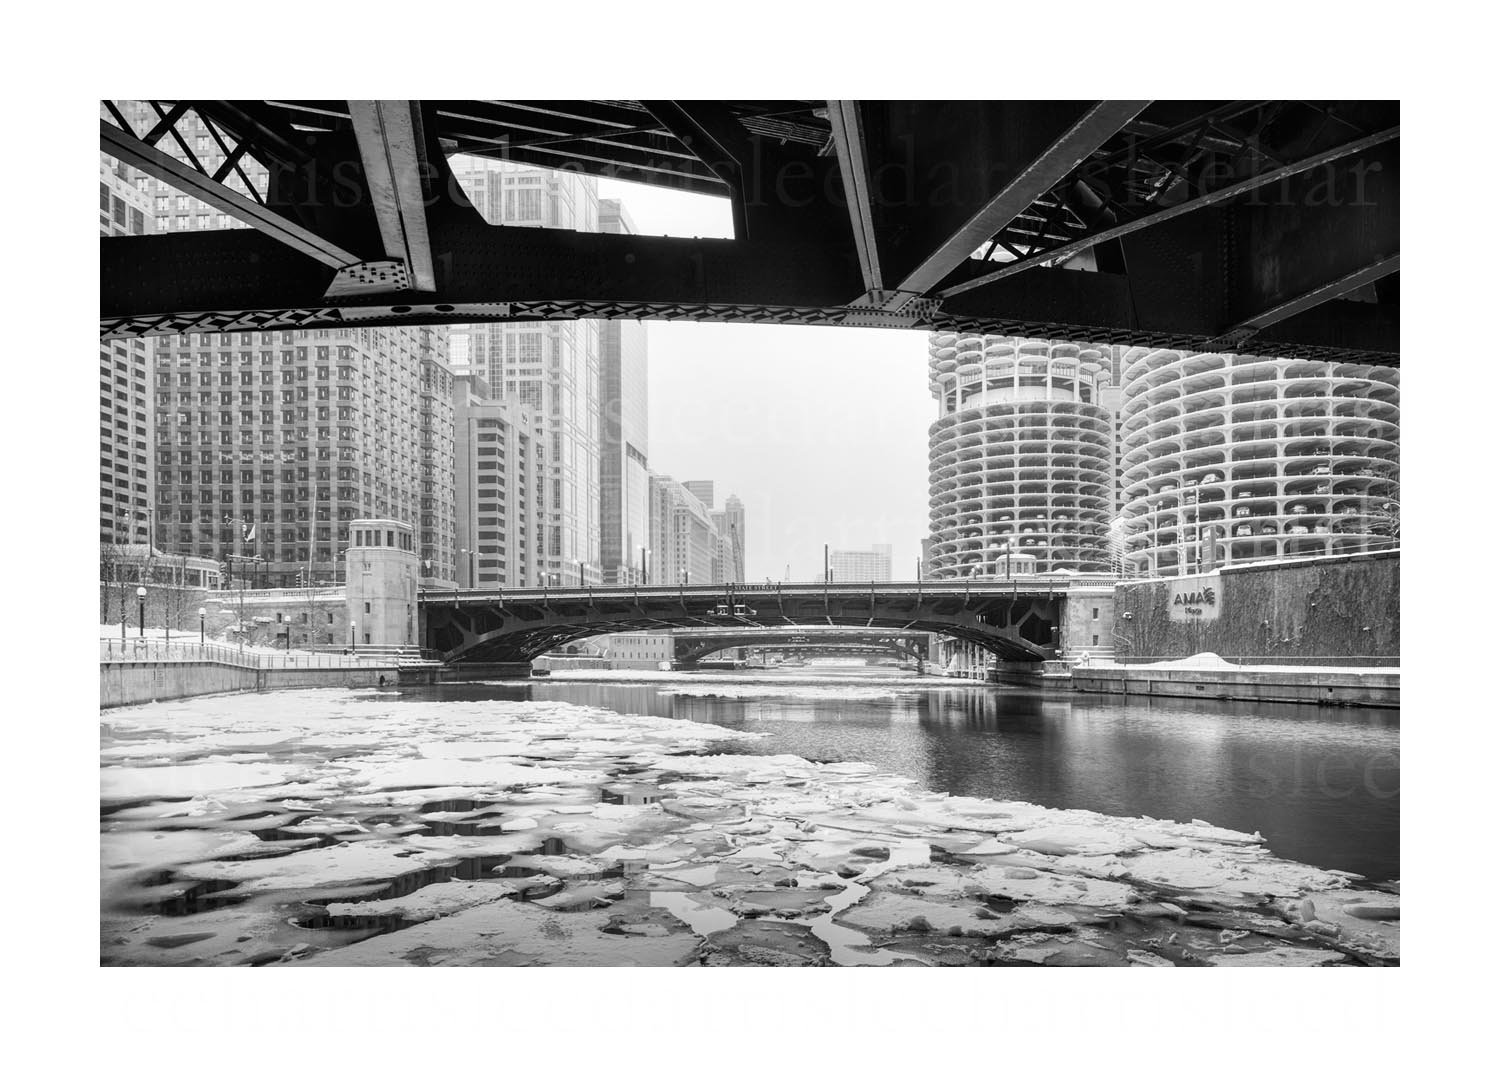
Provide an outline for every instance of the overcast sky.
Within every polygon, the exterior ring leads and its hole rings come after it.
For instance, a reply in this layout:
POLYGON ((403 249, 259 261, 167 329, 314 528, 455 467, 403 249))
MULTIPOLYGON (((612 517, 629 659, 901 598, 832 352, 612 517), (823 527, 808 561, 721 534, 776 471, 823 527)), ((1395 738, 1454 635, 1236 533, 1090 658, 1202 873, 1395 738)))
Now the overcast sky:
MULTIPOLYGON (((746 580, 773 579, 813 580, 821 575, 825 542, 835 549, 891 544, 894 580, 914 580, 921 539, 927 534, 927 427, 937 409, 926 384, 927 332, 829 327, 648 322, 651 469, 679 480, 712 479, 718 506, 730 492, 739 496, 746 509, 746 580)), ((732 233, 727 200, 601 179, 600 196, 621 199, 642 234, 728 238, 732 233)))

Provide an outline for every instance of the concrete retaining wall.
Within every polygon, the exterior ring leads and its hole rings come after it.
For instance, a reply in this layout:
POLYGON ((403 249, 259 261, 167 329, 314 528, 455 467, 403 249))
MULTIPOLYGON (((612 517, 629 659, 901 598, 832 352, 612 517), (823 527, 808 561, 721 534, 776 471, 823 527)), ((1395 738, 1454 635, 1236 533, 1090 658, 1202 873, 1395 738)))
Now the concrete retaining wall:
POLYGON ((1400 674, 1350 671, 1328 672, 1310 671, 1207 671, 1135 668, 1131 667, 1085 667, 1072 670, 1072 688, 1079 692, 1207 699, 1400 707, 1400 674))
POLYGON ((377 687, 383 674, 388 685, 397 685, 398 673, 394 667, 262 669, 207 661, 168 661, 146 663, 124 662, 100 662, 100 707, 105 708, 153 701, 223 693, 261 691, 290 688, 329 687, 377 687))
POLYGON ((1395 551, 1356 556, 1320 558, 1225 567, 1201 578, 1143 580, 1119 583, 1115 591, 1115 657, 1121 663, 1179 659, 1209 651, 1232 661, 1354 667, 1400 664, 1400 553, 1395 551), (1175 596, 1189 597, 1198 587, 1217 587, 1215 604, 1190 606, 1174 604, 1175 596))

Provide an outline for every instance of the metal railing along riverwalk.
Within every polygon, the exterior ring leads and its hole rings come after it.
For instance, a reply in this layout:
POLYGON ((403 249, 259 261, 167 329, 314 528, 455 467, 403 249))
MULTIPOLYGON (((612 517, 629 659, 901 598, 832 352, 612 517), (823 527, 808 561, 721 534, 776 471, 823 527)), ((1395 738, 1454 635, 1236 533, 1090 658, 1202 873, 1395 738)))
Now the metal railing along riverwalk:
POLYGON ((178 641, 155 638, 127 638, 100 638, 100 662, 209 662, 258 669, 330 669, 395 668, 400 657, 394 654, 378 657, 353 655, 267 651, 249 651, 213 643, 201 643, 190 638, 178 641))

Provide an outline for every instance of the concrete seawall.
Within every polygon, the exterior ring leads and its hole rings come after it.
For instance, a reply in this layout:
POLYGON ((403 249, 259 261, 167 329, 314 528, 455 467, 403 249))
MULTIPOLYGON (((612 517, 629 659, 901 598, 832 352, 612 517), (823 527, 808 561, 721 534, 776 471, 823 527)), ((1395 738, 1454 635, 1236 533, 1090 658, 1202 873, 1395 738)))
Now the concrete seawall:
POLYGON ((184 660, 155 662, 100 662, 100 707, 105 708, 153 701, 222 693, 253 692, 290 688, 327 687, 378 687, 382 674, 391 686, 399 681, 398 670, 392 666, 311 668, 262 668, 207 661, 184 660))
POLYGON ((1075 668, 1072 672, 1072 688, 1077 692, 1165 697, 1394 707, 1400 707, 1400 679, 1398 673, 1346 671, 1256 671, 1253 667, 1235 671, 1147 668, 1128 666, 1075 668))

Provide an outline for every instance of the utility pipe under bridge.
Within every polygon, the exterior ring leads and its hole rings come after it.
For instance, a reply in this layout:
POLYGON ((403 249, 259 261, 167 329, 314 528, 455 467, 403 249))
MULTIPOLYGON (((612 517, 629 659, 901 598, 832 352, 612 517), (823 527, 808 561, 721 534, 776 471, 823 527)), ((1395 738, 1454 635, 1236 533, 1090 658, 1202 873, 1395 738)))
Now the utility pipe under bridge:
POLYGON ((849 628, 883 628, 942 634, 974 643, 1007 662, 1040 662, 1055 655, 1065 597, 1081 582, 1093 587, 1109 579, 1102 577, 1040 575, 1000 580, 874 583, 789 583, 705 586, 530 588, 422 592, 420 602, 423 646, 438 651, 449 664, 492 676, 526 676, 531 660, 569 642, 593 636, 643 631, 714 627, 769 630, 777 627, 821 625, 849 628))

